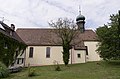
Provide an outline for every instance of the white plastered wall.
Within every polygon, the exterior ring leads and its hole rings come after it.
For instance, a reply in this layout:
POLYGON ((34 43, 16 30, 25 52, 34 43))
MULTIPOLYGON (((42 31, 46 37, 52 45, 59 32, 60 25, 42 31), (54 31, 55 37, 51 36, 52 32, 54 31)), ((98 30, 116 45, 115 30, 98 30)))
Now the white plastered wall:
POLYGON ((86 61, 85 57, 86 59, 86 51, 84 50, 74 50, 74 54, 73 52, 74 56, 74 58, 72 58, 73 63, 85 63, 86 61), (80 58, 78 58, 78 54, 80 54, 80 58))
MULTIPOLYGON (((26 59, 25 64, 27 67, 29 62, 30 64, 30 65, 34 66, 49 65, 53 65, 54 63, 52 62, 57 61, 58 61, 59 64, 64 64, 63 61, 63 57, 62 50, 63 52, 62 46, 28 46, 28 48, 26 50, 26 59), (34 58, 29 58, 29 48, 32 47, 34 48, 33 57, 34 58), (46 58, 46 47, 50 47, 50 58, 46 58)), ((96 51, 98 42, 92 41, 86 41, 84 42, 85 46, 89 47, 88 48, 88 56, 86 56, 86 51, 84 50, 77 50, 71 49, 70 51, 70 55, 69 64, 80 63, 85 63, 87 61, 97 61, 101 60, 97 52, 96 51), (77 54, 80 54, 81 56, 79 59, 77 56, 77 54), (72 55, 71 57, 71 53, 72 51, 72 55), (71 63, 71 59, 72 57, 72 61, 71 63)))
POLYGON ((49 65, 53 65, 54 63, 52 62, 57 61, 58 61, 59 64, 63 64, 63 59, 62 50, 62 46, 28 46, 28 48, 26 50, 26 59, 25 63, 27 67, 28 63, 30 63, 30 65, 34 66, 49 65), (32 47, 34 48, 33 53, 33 58, 29 58, 29 48, 32 47), (46 58, 46 47, 50 47, 50 58, 46 58))
POLYGON ((96 51, 98 47, 97 44, 99 43, 95 41, 85 41, 84 43, 86 47, 87 45, 88 51, 88 56, 86 56, 86 61, 97 61, 101 60, 98 53, 96 51))

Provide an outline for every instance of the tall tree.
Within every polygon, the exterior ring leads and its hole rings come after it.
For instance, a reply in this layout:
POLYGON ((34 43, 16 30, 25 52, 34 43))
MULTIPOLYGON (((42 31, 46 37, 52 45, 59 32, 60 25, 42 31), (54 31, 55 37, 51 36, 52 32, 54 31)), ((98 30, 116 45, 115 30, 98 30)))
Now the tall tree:
POLYGON ((65 65, 68 65, 69 61, 69 54, 70 56, 69 50, 71 49, 72 45, 71 43, 74 38, 75 40, 75 38, 78 33, 77 27, 74 22, 73 20, 67 18, 61 19, 63 18, 59 18, 56 22, 51 21, 49 24, 50 26, 54 28, 54 33, 58 35, 57 36, 61 39, 61 44, 63 48, 63 53, 62 51, 63 55, 63 60, 65 65))
POLYGON ((120 59, 120 12, 119 10, 119 14, 114 14, 110 16, 110 20, 111 22, 106 25, 105 25, 101 27, 97 28, 96 32, 100 41, 99 46, 99 48, 97 50, 101 57, 105 60, 114 60, 118 59, 116 60, 120 59))

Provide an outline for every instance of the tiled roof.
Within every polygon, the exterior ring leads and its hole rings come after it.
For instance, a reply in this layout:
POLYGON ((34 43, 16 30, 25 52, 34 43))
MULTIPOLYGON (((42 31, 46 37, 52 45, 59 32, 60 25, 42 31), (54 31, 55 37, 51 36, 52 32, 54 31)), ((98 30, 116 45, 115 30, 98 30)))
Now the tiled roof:
MULTIPOLYGON (((60 41, 61 43, 61 41, 59 37, 53 32, 51 31, 55 29, 33 29, 27 28, 29 29, 25 28, 20 28, 16 30, 16 31, 19 36, 26 44, 30 46, 31 44, 31 46, 34 45, 38 46, 47 45, 45 46, 50 45, 61 45, 60 41)), ((85 32, 84 33, 80 33, 77 35, 77 39, 76 39, 73 41, 75 45, 76 42, 75 48, 76 46, 76 49, 79 49, 77 48, 82 47, 84 50, 85 48, 83 41, 96 41, 97 39, 96 40, 96 35, 94 31, 90 30, 85 30, 85 32)))

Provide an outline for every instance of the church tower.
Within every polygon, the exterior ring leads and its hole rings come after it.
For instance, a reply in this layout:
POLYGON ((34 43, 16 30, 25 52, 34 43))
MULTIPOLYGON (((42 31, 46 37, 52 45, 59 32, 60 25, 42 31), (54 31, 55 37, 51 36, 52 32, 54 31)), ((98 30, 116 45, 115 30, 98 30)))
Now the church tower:
POLYGON ((79 8, 79 14, 76 18, 76 23, 78 27, 78 31, 79 30, 83 33, 85 30, 85 25, 84 27, 85 21, 85 17, 81 14, 81 10, 79 8))

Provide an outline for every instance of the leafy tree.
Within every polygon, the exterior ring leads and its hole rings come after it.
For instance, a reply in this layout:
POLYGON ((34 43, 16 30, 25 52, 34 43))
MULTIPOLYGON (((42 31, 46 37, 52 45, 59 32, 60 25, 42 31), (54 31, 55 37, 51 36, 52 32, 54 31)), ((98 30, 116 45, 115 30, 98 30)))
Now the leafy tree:
POLYGON ((96 32, 98 36, 100 43, 99 44, 99 48, 97 50, 101 57, 105 60, 116 60, 120 59, 120 15, 118 14, 114 14, 110 16, 110 20, 111 22, 106 25, 105 25, 101 27, 97 28, 96 32))
POLYGON ((6 66, 2 63, 0 61, 0 79, 3 78, 5 78, 9 76, 9 71, 6 66))
POLYGON ((48 24, 55 29, 54 30, 53 32, 56 34, 57 34, 57 35, 61 40, 61 44, 63 48, 63 53, 62 51, 63 55, 63 60, 65 65, 68 65, 69 61, 69 54, 70 56, 69 50, 70 50, 72 46, 71 47, 71 43, 78 33, 77 29, 75 28, 77 27, 74 22, 73 20, 67 18, 61 19, 63 18, 60 18, 55 22, 52 21, 48 24))
MULTIPOLYGON (((18 51, 24 50, 26 48, 26 45, 10 37, 9 37, 1 33, 0 33, 0 61, 5 64, 7 67, 12 64, 15 59, 16 49, 18 51), (17 49, 18 49, 18 50, 17 49)), ((17 53, 20 54, 20 52, 17 53)))

